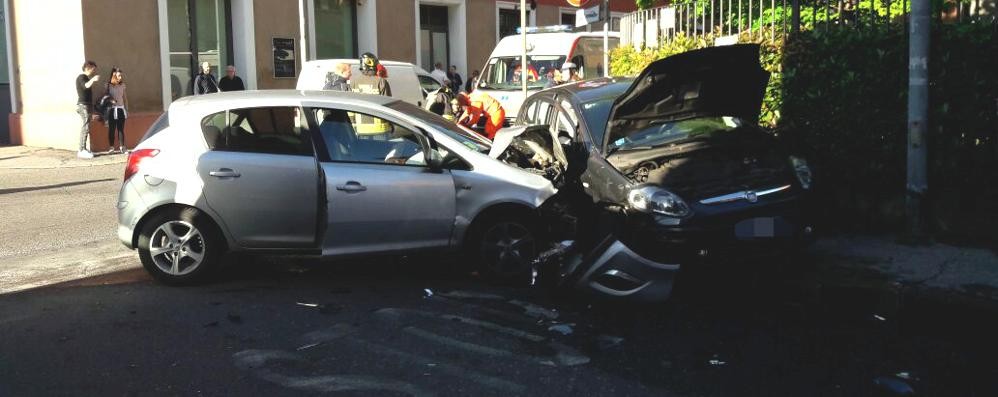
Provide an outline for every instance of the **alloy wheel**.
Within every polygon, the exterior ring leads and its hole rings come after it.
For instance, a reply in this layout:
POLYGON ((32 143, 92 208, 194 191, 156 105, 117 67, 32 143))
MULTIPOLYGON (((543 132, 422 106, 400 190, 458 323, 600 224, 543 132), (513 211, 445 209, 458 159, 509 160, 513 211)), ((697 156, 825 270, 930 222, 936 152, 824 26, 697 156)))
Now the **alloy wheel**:
POLYGON ((498 275, 507 277, 517 275, 529 269, 533 260, 536 249, 536 241, 531 231, 524 225, 513 222, 500 222, 487 230, 482 241, 481 254, 481 259, 485 261, 490 270, 498 275))
POLYGON ((205 256, 206 251, 205 240, 200 231, 189 222, 176 220, 164 223, 155 230, 150 238, 149 251, 151 257, 157 268, 167 274, 174 276, 182 276, 191 273, 200 266, 205 256))

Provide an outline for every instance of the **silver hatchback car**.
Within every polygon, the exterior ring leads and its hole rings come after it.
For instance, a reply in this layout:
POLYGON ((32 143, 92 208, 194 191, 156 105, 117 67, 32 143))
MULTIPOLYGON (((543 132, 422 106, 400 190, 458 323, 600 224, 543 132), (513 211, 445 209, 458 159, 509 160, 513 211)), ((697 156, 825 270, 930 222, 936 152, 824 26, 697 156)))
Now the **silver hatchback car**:
POLYGON ((467 251, 487 276, 508 277, 522 272, 540 249, 535 214, 538 207, 556 192, 549 181, 540 175, 512 167, 488 157, 490 142, 416 106, 387 97, 350 93, 288 90, 235 92, 183 98, 173 103, 148 132, 129 157, 118 201, 118 236, 125 245, 139 251, 143 267, 157 279, 172 285, 199 281, 215 269, 226 252, 275 253, 333 256, 376 253, 396 253, 435 248, 467 251))

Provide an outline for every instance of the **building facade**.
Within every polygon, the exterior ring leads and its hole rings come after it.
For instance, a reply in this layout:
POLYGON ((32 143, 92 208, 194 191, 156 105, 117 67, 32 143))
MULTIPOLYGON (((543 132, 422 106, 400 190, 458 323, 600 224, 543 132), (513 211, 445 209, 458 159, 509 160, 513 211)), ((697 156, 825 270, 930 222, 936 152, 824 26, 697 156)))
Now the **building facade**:
MULTIPOLYGON (((3 0, 4 41, 0 53, 5 57, 0 74, 0 111, 9 113, 7 130, 0 129, 0 144, 18 144, 76 150, 80 122, 75 112, 76 94, 73 83, 85 59, 97 61, 102 79, 95 90, 94 98, 101 96, 111 66, 123 68, 129 101, 129 118, 126 125, 127 145, 134 146, 147 128, 177 98, 191 94, 191 81, 201 61, 209 62, 217 78, 224 74, 225 65, 234 65, 248 89, 294 88, 303 60, 356 57, 370 51, 382 59, 412 62, 430 71, 435 62, 456 66, 463 77, 482 66, 500 37, 514 33, 520 22, 519 1, 487 0, 3 0)), ((527 0, 530 26, 574 24, 576 8, 565 0, 527 0)), ((95 123, 91 129, 92 150, 107 148, 105 126, 95 123)), ((610 0, 614 21, 634 8, 633 0, 610 0)), ((582 7, 598 4, 599 0, 582 0, 582 7)))

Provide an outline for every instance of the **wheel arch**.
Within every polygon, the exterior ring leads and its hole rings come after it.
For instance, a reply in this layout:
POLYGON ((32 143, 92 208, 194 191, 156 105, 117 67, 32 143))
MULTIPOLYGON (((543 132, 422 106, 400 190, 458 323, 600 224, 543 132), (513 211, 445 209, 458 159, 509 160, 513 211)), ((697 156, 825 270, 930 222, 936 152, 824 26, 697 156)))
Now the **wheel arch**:
POLYGON ((157 216, 168 211, 178 211, 186 209, 194 209, 201 213, 209 222, 210 227, 212 227, 214 232, 223 237, 222 239, 227 248, 232 247, 229 237, 224 231, 217 220, 208 212, 194 206, 178 203, 166 203, 153 208, 145 213, 136 224, 133 230, 131 241, 133 247, 138 248, 139 237, 147 222, 157 216))
POLYGON ((465 245, 469 237, 476 228, 480 227, 483 220, 489 219, 493 217, 505 214, 510 214, 521 215, 529 217, 539 214, 537 210, 524 203, 516 202, 498 202, 490 205, 477 213, 472 219, 461 238, 461 246, 465 245))

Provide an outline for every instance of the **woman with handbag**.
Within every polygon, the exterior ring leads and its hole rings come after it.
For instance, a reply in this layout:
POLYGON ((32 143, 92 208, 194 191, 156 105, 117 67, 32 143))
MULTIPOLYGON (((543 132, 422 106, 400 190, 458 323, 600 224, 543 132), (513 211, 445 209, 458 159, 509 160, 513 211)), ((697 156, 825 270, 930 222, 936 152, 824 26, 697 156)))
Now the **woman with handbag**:
POLYGON ((127 104, 126 85, 123 79, 123 72, 119 67, 114 67, 111 72, 111 76, 105 90, 107 94, 111 96, 111 104, 105 117, 108 127, 109 153, 114 152, 115 132, 117 133, 119 143, 118 152, 125 153, 125 138, 124 127, 127 116, 127 104))

